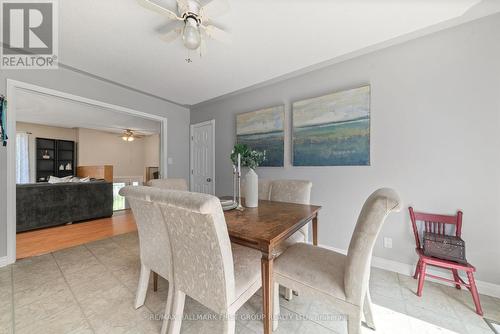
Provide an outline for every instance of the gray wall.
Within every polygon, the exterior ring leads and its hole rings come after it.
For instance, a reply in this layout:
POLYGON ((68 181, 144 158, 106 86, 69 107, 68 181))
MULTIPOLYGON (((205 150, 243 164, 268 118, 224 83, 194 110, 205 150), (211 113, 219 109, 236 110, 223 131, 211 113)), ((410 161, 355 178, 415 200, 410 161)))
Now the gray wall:
POLYGON ((377 242, 374 256, 409 264, 416 260, 407 206, 412 205, 417 209, 431 212, 452 213, 461 208, 464 212, 463 236, 467 243, 468 258, 478 269, 477 278, 484 281, 500 284, 500 266, 491 265, 500 258, 498 239, 500 233, 500 173, 499 169, 500 97, 500 15, 495 15, 347 61, 281 82, 195 106, 191 110, 191 124, 211 119, 216 119, 216 192, 221 195, 231 193, 231 167, 228 157, 235 139, 235 114, 283 103, 285 107, 288 127, 291 122, 291 102, 296 100, 370 83, 372 88, 371 109, 371 167, 291 167, 290 162, 290 126, 287 130, 285 168, 258 168, 260 178, 281 178, 308 179, 313 182, 312 202, 323 206, 320 216, 319 229, 319 244, 347 249, 359 210, 366 197, 378 187, 386 186, 398 189, 404 202, 405 211, 390 216, 377 242), (382 248, 383 236, 393 237, 393 249, 382 248))
MULTIPOLYGON (((182 177, 188 179, 189 175, 189 109, 155 98, 106 82, 93 78, 84 74, 61 68, 57 70, 0 70, 0 93, 6 95, 6 79, 13 79, 89 98, 157 115, 168 117, 168 156, 173 158, 173 164, 168 166, 168 177, 182 177)), ((7 155, 5 147, 0 147, 0 257, 6 256, 6 170, 7 166, 6 159, 7 155)), ((8 129, 11 135, 15 133, 15 129, 8 129)))

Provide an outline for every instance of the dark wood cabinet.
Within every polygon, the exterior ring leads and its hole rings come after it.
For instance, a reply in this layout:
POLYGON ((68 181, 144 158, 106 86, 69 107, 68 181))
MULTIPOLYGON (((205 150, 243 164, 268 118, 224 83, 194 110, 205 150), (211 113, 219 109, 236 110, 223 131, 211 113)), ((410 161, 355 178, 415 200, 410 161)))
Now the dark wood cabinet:
POLYGON ((50 139, 46 138, 36 138, 36 182, 47 182, 50 176, 62 177, 69 176, 74 176, 76 168, 75 163, 75 141, 50 139))

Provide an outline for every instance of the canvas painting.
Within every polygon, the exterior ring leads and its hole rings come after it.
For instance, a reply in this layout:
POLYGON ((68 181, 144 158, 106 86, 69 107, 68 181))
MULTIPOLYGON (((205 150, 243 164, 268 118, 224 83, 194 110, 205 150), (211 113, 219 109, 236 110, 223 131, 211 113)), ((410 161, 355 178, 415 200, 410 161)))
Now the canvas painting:
POLYGON ((293 103, 293 166, 339 166, 370 165, 370 85, 357 88, 338 92, 293 103))
POLYGON ((264 152, 266 158, 261 166, 266 167, 284 167, 284 106, 282 105, 255 111, 244 113, 237 115, 236 126, 237 144, 245 144, 252 149, 264 152))

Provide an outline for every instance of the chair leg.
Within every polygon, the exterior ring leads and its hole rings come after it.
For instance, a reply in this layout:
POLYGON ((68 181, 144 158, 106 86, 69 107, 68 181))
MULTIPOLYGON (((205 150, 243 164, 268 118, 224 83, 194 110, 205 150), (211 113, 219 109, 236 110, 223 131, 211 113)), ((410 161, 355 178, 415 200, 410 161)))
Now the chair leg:
POLYGON ((285 290, 284 297, 287 301, 291 301, 293 298, 293 293, 292 289, 286 288, 285 286, 285 290))
POLYGON ((376 330, 372 309, 372 303, 370 294, 368 290, 367 290, 363 308, 364 308, 364 311, 366 326, 373 330, 376 330))
POLYGON ((454 280, 457 284, 455 285, 456 289, 461 289, 461 285, 459 283, 460 281, 457 269, 452 269, 453 276, 454 280))
POLYGON ((224 323, 223 334, 233 334, 235 333, 236 323, 236 318, 234 313, 230 313, 223 315, 224 319, 224 323))
POLYGON ((273 292, 274 294, 273 299, 274 297, 273 304, 273 331, 275 331, 278 329, 280 313, 279 293, 279 284, 275 282, 274 286, 274 290, 273 292))
POLYGON ((172 317, 172 307, 174 296, 174 290, 173 283, 169 282, 167 299, 163 321, 160 334, 166 334, 168 329, 169 324, 172 317))
POLYGON ((425 279, 426 273, 426 264, 424 261, 420 266, 419 278, 418 283, 417 296, 421 297, 425 279))
POLYGON ((480 299, 475 282, 474 276, 472 271, 467 271, 467 274, 470 286, 470 289, 473 299, 476 309, 476 313, 481 316, 483 316, 483 313, 482 308, 480 303, 480 299))
POLYGON ((416 266, 414 275, 413 276, 414 279, 417 279, 418 277, 419 272, 420 270, 421 264, 421 260, 419 260, 416 266))
POLYGON ((147 292, 149 281, 151 270, 147 267, 146 266, 141 264, 140 276, 139 279, 138 286, 136 294, 135 307, 136 309, 144 305, 145 300, 147 292))
POLYGON ((169 334, 179 334, 181 329, 182 324, 184 307, 185 301, 185 293, 179 290, 174 289, 172 307, 172 316, 169 322, 168 331, 169 334))
POLYGON ((158 289, 158 274, 155 272, 153 272, 153 290, 155 293, 158 289))
POLYGON ((361 334, 361 316, 360 311, 352 314, 349 314, 348 317, 347 322, 348 334, 361 334))

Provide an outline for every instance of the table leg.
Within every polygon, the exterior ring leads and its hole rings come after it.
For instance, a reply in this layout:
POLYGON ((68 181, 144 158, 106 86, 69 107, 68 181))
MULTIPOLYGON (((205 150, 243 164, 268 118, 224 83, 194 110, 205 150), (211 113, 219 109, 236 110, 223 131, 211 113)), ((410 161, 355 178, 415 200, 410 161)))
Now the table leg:
POLYGON ((313 241, 313 245, 317 246, 318 244, 318 216, 317 214, 313 217, 312 221, 312 225, 313 241))
POLYGON ((273 303, 273 258, 268 254, 263 253, 261 261, 262 288, 263 304, 263 312, 264 334, 272 334, 272 325, 273 303))

